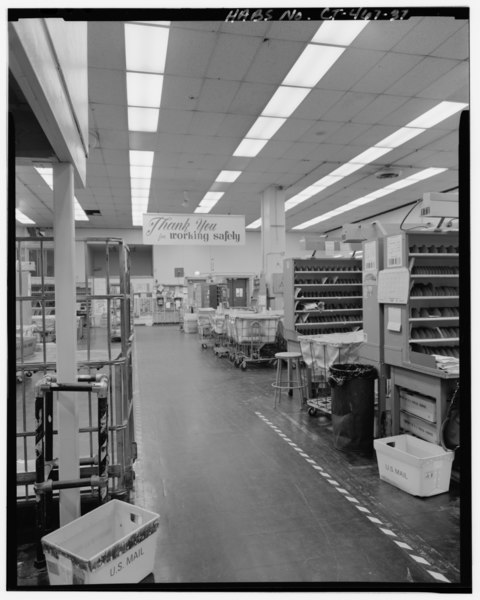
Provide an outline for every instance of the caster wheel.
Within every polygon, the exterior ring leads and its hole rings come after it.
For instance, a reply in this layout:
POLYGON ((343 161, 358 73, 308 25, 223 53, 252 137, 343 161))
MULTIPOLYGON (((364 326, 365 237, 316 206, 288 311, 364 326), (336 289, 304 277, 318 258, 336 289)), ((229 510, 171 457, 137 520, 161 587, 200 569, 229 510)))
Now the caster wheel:
POLYGON ((207 347, 207 345, 206 344, 202 344, 201 348, 202 346, 202 349, 206 349, 207 347))
POLYGON ((247 363, 245 362, 244 361, 241 365, 241 369, 244 371, 248 370, 247 369, 247 363))
POLYGON ((315 416, 317 414, 317 410, 314 408, 312 407, 308 409, 308 414, 311 416, 315 416))

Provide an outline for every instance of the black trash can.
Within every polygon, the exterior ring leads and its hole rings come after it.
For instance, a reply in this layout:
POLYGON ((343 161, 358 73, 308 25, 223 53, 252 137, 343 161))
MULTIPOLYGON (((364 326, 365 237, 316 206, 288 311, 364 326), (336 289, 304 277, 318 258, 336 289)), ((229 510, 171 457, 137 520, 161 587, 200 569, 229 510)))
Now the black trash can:
POLYGON ((360 364, 335 364, 330 367, 329 382, 331 389, 331 406, 334 447, 339 450, 356 452, 368 455, 373 454, 374 420, 375 382, 377 372, 374 366, 360 364))

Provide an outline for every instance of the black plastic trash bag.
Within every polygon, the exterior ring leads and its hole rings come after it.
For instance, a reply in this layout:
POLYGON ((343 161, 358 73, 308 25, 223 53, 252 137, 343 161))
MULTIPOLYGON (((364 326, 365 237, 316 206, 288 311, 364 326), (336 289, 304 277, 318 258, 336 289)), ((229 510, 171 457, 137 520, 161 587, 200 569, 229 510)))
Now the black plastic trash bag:
POLYGON ((374 366, 360 364, 335 364, 330 367, 329 380, 331 388, 331 396, 333 439, 335 448, 339 450, 357 452, 368 455, 373 454, 375 385, 374 381, 377 377, 377 372, 374 366))

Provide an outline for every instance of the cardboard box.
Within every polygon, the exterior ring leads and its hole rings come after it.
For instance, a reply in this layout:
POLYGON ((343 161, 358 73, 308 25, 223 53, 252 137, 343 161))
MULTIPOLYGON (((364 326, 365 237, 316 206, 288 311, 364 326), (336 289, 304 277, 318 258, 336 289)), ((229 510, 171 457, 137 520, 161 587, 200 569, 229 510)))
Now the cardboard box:
POLYGON ((435 424, 436 421, 436 403, 434 399, 402 389, 399 393, 400 405, 400 409, 410 413, 435 424))

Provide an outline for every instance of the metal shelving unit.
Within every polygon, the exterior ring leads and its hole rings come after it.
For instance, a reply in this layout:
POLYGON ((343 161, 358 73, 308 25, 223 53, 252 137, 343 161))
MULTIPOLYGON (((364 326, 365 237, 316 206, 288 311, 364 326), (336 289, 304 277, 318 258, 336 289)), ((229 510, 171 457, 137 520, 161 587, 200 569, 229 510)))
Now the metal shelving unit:
POLYGON ((360 259, 352 258, 314 258, 302 259, 294 258, 284 260, 284 280, 285 326, 286 337, 289 342, 296 343, 298 335, 308 335, 347 332, 362 329, 363 324, 362 307, 362 264, 360 259))

